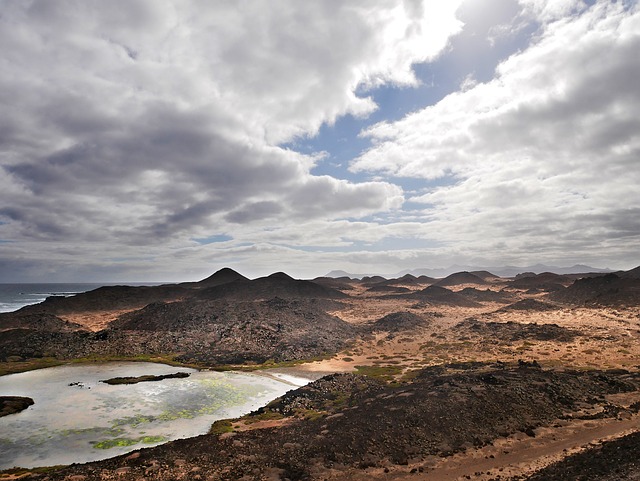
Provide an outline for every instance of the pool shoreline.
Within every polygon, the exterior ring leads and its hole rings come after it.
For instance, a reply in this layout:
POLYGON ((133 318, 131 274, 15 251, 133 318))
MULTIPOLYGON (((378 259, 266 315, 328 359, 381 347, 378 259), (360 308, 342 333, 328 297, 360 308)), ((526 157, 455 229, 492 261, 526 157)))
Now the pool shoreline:
POLYGON ((238 417, 260 408, 285 393, 311 382, 315 376, 296 376, 286 368, 255 372, 198 370, 188 367, 192 374, 188 378, 168 379, 157 382, 126 385, 111 385, 100 383, 100 379, 126 374, 144 375, 148 374, 159 375, 175 371, 176 367, 168 364, 115 361, 105 363, 69 364, 0 377, 0 395, 24 395, 33 394, 36 404, 28 410, 0 419, 3 435, 0 441, 0 470, 10 469, 16 465, 29 469, 40 466, 80 463, 113 457, 141 448, 207 433, 214 421, 238 417))

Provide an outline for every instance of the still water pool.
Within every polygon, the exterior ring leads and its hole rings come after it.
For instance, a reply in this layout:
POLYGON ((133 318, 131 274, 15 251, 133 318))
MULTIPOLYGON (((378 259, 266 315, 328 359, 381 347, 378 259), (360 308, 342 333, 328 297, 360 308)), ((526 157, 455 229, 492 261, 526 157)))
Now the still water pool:
POLYGON ((255 374, 207 372, 152 363, 117 362, 104 364, 61 366, 0 377, 0 395, 26 396, 34 399, 35 404, 23 412, 0 418, 0 468, 44 466, 85 462, 119 455, 137 448, 159 444, 167 441, 206 433, 215 420, 239 416, 256 409, 297 386, 305 385, 308 380, 291 377, 277 379, 255 374), (126 385, 109 385, 99 381, 114 377, 170 374, 176 372, 189 372, 191 377, 126 385))

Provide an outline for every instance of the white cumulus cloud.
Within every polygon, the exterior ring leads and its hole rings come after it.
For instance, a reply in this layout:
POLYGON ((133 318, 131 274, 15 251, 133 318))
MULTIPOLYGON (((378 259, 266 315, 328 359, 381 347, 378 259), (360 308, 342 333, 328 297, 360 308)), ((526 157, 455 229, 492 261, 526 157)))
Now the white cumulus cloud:
POLYGON ((447 179, 443 186, 434 187, 411 199, 424 205, 425 236, 488 257, 500 258, 504 252, 533 260, 543 258, 558 259, 568 255, 605 262, 623 258, 633 264, 640 231, 637 186, 640 182, 638 163, 640 156, 640 90, 637 85, 640 72, 640 9, 637 4, 601 1, 588 8, 581 2, 530 2, 529 14, 538 14, 541 26, 537 39, 526 49, 510 57, 499 66, 494 79, 452 94, 436 104, 410 115, 399 121, 376 124, 363 133, 376 144, 353 162, 350 170, 401 178, 447 179))

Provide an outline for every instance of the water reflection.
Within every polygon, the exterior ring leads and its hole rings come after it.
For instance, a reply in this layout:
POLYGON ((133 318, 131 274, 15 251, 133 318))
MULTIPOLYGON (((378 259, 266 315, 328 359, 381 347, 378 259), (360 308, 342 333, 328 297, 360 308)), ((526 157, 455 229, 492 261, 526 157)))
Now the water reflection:
POLYGON ((303 385, 308 381, 287 376, 286 382, 254 374, 205 372, 159 364, 130 362, 92 365, 78 365, 62 366, 0 377, 0 395, 26 396, 35 399, 35 405, 20 413, 0 418, 0 470, 16 466, 29 467, 85 462, 119 455, 137 448, 158 444, 166 441, 205 433, 215 420, 237 416, 258 408, 295 387, 289 383, 303 385), (190 377, 129 385, 108 385, 99 381, 113 377, 169 374, 179 371, 191 373, 190 377))

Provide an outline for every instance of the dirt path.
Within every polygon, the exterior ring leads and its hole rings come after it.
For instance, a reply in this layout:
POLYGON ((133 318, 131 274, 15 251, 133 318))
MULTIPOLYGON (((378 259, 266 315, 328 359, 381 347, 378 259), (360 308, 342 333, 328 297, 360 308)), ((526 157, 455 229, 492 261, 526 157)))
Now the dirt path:
POLYGON ((388 466, 386 474, 382 468, 370 469, 343 479, 354 481, 399 479, 409 481, 461 481, 471 479, 479 481, 486 481, 498 479, 507 480, 514 476, 531 474, 540 469, 567 456, 605 441, 614 439, 640 430, 640 416, 635 415, 629 419, 620 420, 612 419, 581 421, 572 421, 561 427, 553 428, 538 428, 535 439, 522 433, 495 441, 492 445, 479 449, 472 450, 446 458, 431 457, 424 461, 406 466, 388 466))
POLYGON ((638 416, 630 420, 618 421, 579 421, 563 428, 547 428, 534 438, 522 439, 512 438, 464 456, 448 458, 429 475, 430 480, 438 481, 462 479, 466 475, 478 480, 487 480, 493 478, 499 474, 503 477, 530 474, 553 462, 557 461, 586 447, 636 431, 640 428, 638 416))

